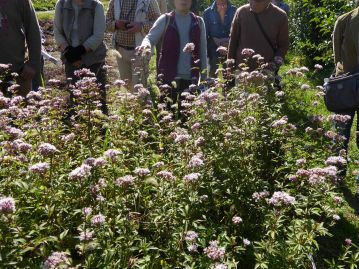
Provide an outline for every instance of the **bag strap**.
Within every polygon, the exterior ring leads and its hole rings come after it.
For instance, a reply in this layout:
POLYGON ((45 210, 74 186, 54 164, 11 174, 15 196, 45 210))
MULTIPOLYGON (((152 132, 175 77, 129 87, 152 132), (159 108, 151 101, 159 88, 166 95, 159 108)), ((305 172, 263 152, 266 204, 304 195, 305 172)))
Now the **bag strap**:
POLYGON ((275 54, 277 52, 277 48, 278 47, 274 46, 269 37, 265 31, 259 19, 258 14, 252 11, 253 14, 260 29, 263 35, 275 54))

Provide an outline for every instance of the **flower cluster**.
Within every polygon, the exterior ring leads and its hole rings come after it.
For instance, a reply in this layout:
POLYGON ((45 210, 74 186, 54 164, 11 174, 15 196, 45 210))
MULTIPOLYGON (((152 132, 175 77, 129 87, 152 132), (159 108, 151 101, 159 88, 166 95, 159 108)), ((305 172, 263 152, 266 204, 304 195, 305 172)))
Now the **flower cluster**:
POLYGON ((13 198, 11 197, 0 197, 0 213, 6 214, 10 214, 15 213, 16 208, 15 207, 15 202, 13 198))
POLYGON ((294 197, 289 195, 288 193, 281 191, 277 191, 279 192, 274 192, 274 193, 270 199, 269 198, 268 203, 274 205, 274 206, 278 206, 293 205, 295 202, 296 201, 294 197))
POLYGON ((210 241, 209 244, 209 246, 204 249, 204 253, 208 256, 207 257, 214 261, 217 261, 223 258, 225 254, 225 248, 221 247, 218 246, 219 242, 217 241, 210 241))

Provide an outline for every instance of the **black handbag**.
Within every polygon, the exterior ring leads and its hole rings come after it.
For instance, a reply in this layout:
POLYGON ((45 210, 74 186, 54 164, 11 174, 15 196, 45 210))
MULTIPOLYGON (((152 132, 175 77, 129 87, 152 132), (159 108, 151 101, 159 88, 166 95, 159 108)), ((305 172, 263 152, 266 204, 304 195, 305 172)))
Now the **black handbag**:
POLYGON ((328 110, 332 112, 350 111, 359 109, 359 73, 352 74, 348 73, 340 76, 330 78, 325 80, 324 86, 324 90, 325 94, 324 96, 325 104, 328 110))

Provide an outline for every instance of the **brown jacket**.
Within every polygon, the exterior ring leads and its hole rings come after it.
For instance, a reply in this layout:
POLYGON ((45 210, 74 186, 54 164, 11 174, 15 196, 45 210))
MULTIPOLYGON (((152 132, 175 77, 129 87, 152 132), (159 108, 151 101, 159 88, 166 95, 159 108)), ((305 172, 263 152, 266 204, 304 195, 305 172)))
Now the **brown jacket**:
POLYGON ((28 49, 28 55, 29 59, 28 64, 37 71, 40 71, 41 47, 41 39, 39 27, 35 12, 30 0, 4 0, 0 2, 0 63, 6 64, 11 63, 13 66, 13 71, 18 72, 23 68, 25 60, 26 50, 26 44, 28 49))
POLYGON ((334 26, 333 39, 334 60, 336 67, 336 74, 339 75, 344 73, 358 71, 359 63, 359 8, 357 8, 352 11, 343 15, 338 18, 334 26))
POLYGON ((254 50, 258 54, 264 57, 266 62, 272 61, 275 56, 280 56, 284 58, 288 50, 289 46, 288 19, 286 13, 279 8, 271 4, 262 12, 257 14, 264 29, 271 41, 277 48, 276 53, 275 53, 261 31, 253 13, 252 12, 249 4, 246 4, 238 9, 233 20, 231 30, 228 57, 230 59, 235 59, 237 65, 243 62, 243 57, 241 53, 244 48, 249 48, 254 50))

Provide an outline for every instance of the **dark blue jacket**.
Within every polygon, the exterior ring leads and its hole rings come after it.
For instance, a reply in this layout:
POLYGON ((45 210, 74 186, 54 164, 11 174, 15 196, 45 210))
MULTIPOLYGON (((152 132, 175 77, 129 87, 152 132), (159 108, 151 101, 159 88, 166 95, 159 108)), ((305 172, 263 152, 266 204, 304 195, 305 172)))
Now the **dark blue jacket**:
POLYGON ((222 24, 219 13, 217 11, 217 7, 215 0, 212 5, 205 10, 203 14, 203 18, 205 23, 207 36, 207 51, 209 59, 220 56, 216 51, 217 47, 212 37, 221 38, 229 38, 232 20, 233 20, 236 10, 236 9, 228 0, 228 7, 225 15, 224 24, 222 24))

